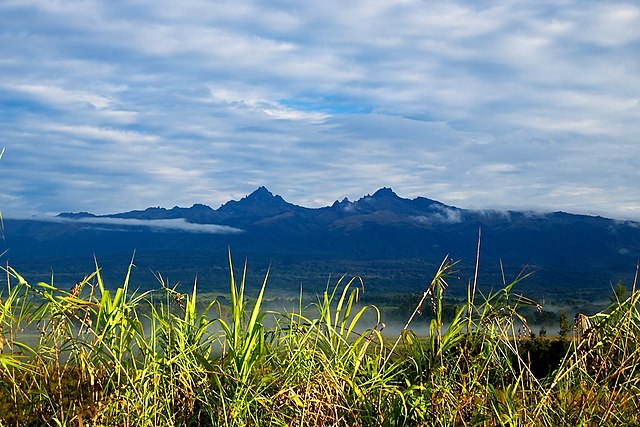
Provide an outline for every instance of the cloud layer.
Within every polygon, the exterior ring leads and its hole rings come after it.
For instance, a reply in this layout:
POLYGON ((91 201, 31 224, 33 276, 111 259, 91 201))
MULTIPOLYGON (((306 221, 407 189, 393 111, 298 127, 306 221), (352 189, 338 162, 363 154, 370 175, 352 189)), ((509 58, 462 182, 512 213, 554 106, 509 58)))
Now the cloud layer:
POLYGON ((69 219, 58 217, 36 217, 42 221, 81 223, 97 226, 111 226, 103 229, 111 231, 128 230, 132 227, 136 228, 141 227, 149 228, 161 231, 165 230, 173 231, 177 230, 194 233, 224 234, 233 234, 242 233, 244 230, 228 226, 213 224, 200 224, 187 222, 184 218, 148 220, 115 218, 92 217, 69 219), (113 226, 123 226, 119 228, 113 226))
POLYGON ((466 208, 511 208, 568 211, 640 219, 640 143, 640 8, 635 2, 563 1, 473 1, 366 0, 346 2, 147 0, 116 2, 105 0, 4 0, 0 7, 0 145, 7 147, 1 167, 0 210, 7 216, 83 210, 101 214, 155 206, 218 205, 232 198, 238 199, 262 184, 294 203, 315 208, 346 196, 354 200, 385 185, 404 197, 426 196, 466 208))

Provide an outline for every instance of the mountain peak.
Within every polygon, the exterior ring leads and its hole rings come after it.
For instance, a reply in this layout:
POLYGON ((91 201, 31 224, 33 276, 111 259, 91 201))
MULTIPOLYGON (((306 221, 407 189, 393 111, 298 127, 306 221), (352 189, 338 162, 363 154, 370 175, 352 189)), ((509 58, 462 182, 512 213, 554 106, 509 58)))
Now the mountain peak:
POLYGON ((390 188, 386 187, 382 187, 373 194, 372 197, 398 197, 396 193, 390 188))
POLYGON ((272 193, 264 186, 260 186, 250 194, 246 197, 254 197, 259 196, 264 197, 266 196, 273 197, 273 193, 272 193))
POLYGON ((347 206, 351 205, 351 204, 350 200, 346 197, 344 197, 341 201, 337 200, 335 200, 331 207, 334 208, 340 207, 343 208, 347 206))
POLYGON ((211 207, 207 205, 199 203, 194 203, 191 207, 190 209, 194 210, 198 209, 199 210, 211 210, 211 207))
POLYGON ((299 207, 286 202, 280 195, 275 195, 269 191, 266 187, 260 186, 250 194, 237 201, 232 200, 221 206, 217 211, 227 215, 256 216, 273 216, 299 207))
POLYGON ((280 195, 275 195, 271 192, 264 186, 260 186, 255 190, 247 196, 246 196, 240 201, 256 203, 254 202, 266 203, 264 202, 270 203, 274 202, 288 204, 280 195))

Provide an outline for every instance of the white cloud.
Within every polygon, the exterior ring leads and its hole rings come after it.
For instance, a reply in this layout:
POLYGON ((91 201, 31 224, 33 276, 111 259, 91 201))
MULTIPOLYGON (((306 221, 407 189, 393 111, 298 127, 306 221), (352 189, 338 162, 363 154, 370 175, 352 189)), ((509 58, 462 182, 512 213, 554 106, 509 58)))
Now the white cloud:
POLYGON ((433 224, 444 223, 450 224, 459 223, 462 221, 461 211, 443 207, 438 207, 438 211, 428 215, 415 216, 413 219, 420 224, 425 224, 429 225, 433 224))
POLYGON ((0 210, 7 214, 69 211, 115 212, 158 205, 219 204, 264 185, 296 204, 321 207, 346 196, 354 200, 380 187, 390 186, 405 197, 425 196, 463 207, 567 210, 640 219, 636 186, 640 179, 640 147, 635 138, 640 132, 640 38, 638 5, 628 2, 521 2, 421 1, 290 2, 169 0, 131 2, 5 0, 0 5, 0 144, 8 149, 0 164, 4 175, 0 210))
POLYGON ((46 131, 63 133, 85 141, 87 140, 110 141, 123 144, 128 144, 136 142, 152 142, 157 141, 157 137, 151 135, 147 135, 132 131, 93 127, 84 125, 78 126, 51 125, 47 127, 46 131))
POLYGON ((102 228, 108 230, 119 230, 112 226, 139 227, 143 227, 161 230, 177 230, 195 233, 228 234, 234 234, 241 233, 244 231, 230 226, 211 224, 200 224, 187 222, 184 218, 157 220, 146 220, 118 218, 84 217, 86 218, 69 219, 58 217, 34 217, 43 221, 79 223, 94 225, 106 225, 112 228, 102 228))
POLYGON ((11 86, 7 86, 7 89, 13 90, 39 98, 45 102, 55 104, 85 103, 99 109, 109 107, 113 102, 107 97, 80 91, 67 90, 58 87, 41 85, 18 84, 11 86))

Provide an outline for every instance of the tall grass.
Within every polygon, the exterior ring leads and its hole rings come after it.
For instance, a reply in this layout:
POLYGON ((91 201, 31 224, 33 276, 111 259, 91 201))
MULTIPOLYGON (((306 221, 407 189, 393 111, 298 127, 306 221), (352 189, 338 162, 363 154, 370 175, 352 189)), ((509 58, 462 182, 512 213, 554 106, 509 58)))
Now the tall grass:
POLYGON ((574 340, 562 341, 559 365, 543 377, 532 363, 533 342, 522 309, 537 303, 514 291, 527 276, 522 274, 489 295, 477 294, 475 279, 450 323, 443 325, 443 296, 451 279, 456 276, 456 263, 446 258, 425 287, 423 297, 435 314, 428 327, 410 317, 397 340, 383 337, 380 310, 358 302, 365 285, 359 277, 330 282, 314 304, 303 306, 302 290, 298 309, 271 313, 262 308, 268 284, 268 272, 253 299, 246 294, 246 261, 238 280, 229 254, 230 305, 199 302, 196 281, 186 295, 159 276, 159 290, 140 294, 131 288, 133 261, 120 287, 106 286, 99 267, 68 291, 53 282, 31 284, 10 266, 4 268, 6 278, 0 294, 0 426, 44 425, 193 426, 285 425, 289 426, 536 425, 631 425, 640 423, 640 345, 639 291, 634 287, 628 299, 615 302, 608 310, 593 316, 579 316, 574 340), (430 331, 424 337, 414 333, 413 326, 430 331))

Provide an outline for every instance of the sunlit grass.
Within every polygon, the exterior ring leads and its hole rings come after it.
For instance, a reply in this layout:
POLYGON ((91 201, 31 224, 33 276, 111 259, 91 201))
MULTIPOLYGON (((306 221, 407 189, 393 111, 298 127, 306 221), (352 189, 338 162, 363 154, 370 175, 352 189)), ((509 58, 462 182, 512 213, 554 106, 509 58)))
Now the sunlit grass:
POLYGON ((70 290, 61 289, 53 281, 31 284, 10 266, 5 268, 6 277, 0 299, 0 425, 158 426, 217 425, 357 426, 384 425, 631 425, 640 423, 640 345, 639 294, 634 285, 630 296, 597 315, 579 317, 575 339, 535 341, 517 332, 527 331, 527 320, 520 312, 536 303, 514 291, 526 274, 488 295, 477 294, 470 282, 467 300, 458 307, 451 321, 443 325, 443 298, 449 279, 456 276, 456 263, 446 258, 424 290, 423 299, 429 302, 434 315, 424 338, 413 332, 414 317, 409 318, 397 340, 383 337, 380 311, 375 306, 362 306, 358 299, 365 285, 359 277, 331 281, 315 303, 303 306, 302 290, 296 310, 269 312, 262 308, 268 285, 268 273, 254 298, 247 297, 246 262, 238 281, 230 255, 229 306, 213 301, 203 308, 195 283, 185 295, 159 277, 159 291, 143 293, 131 290, 131 265, 121 286, 115 288, 105 285, 99 267, 70 290), (546 372, 535 364, 551 352, 561 352, 546 372))

